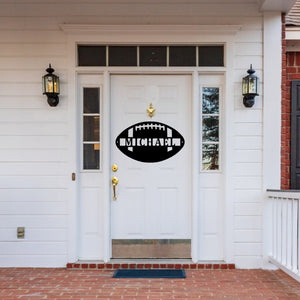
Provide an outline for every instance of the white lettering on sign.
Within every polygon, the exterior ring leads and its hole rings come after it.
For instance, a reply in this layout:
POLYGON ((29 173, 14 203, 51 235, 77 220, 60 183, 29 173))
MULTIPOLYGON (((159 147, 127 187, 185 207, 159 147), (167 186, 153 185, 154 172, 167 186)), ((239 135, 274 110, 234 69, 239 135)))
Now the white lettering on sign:
POLYGON ((135 146, 139 147, 148 146, 156 146, 160 147, 171 146, 179 147, 181 146, 179 138, 137 138, 129 137, 127 138, 120 138, 120 146, 124 147, 130 147, 135 146))

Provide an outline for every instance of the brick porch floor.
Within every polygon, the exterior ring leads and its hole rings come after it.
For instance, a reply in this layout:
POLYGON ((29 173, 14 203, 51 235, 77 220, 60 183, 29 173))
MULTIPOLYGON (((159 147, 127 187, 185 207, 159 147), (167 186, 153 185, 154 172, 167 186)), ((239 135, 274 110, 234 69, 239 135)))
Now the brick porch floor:
POLYGON ((251 270, 186 270, 187 279, 112 279, 113 270, 86 270, 64 269, 6 268, 0 268, 0 299, 8 300, 13 299, 128 299, 208 299, 261 299, 265 300, 272 299, 300 299, 300 284, 281 271, 251 270))

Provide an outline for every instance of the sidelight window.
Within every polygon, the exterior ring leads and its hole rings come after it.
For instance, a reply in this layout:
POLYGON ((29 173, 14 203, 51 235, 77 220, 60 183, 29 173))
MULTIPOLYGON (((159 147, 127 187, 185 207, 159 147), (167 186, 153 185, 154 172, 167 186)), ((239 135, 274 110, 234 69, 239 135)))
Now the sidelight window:
POLYGON ((83 138, 83 169, 88 170, 100 170, 100 88, 96 87, 83 87, 83 112, 82 116, 83 138))
POLYGON ((219 87, 203 87, 202 90, 202 170, 219 170, 219 163, 220 141, 219 130, 220 126, 219 101, 219 87))

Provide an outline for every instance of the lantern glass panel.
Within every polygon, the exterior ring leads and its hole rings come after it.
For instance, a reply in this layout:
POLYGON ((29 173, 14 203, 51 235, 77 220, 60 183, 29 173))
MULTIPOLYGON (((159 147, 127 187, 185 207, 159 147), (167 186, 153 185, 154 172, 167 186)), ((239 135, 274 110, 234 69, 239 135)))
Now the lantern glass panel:
POLYGON ((46 77, 46 93, 53 93, 53 79, 51 75, 47 76, 46 77))
POLYGON ((255 77, 250 77, 249 80, 249 93, 252 94, 256 94, 257 92, 257 81, 255 77))
POLYGON ((59 78, 58 76, 54 76, 53 79, 53 83, 54 83, 53 87, 53 91, 54 93, 58 93, 58 94, 60 93, 59 88, 59 78))
POLYGON ((246 78, 243 78, 242 89, 243 87, 243 93, 242 91, 243 95, 244 95, 248 93, 248 79, 247 81, 248 77, 244 77, 246 78))

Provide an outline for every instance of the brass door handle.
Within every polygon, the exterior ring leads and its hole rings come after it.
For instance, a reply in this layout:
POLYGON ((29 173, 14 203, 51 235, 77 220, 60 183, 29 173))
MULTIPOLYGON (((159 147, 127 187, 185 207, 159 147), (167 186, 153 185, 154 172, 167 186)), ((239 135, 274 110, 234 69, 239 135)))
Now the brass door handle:
POLYGON ((119 180, 118 179, 115 175, 112 179, 113 193, 113 199, 115 200, 117 199, 116 194, 116 185, 117 185, 119 180))

